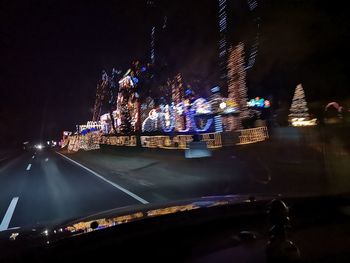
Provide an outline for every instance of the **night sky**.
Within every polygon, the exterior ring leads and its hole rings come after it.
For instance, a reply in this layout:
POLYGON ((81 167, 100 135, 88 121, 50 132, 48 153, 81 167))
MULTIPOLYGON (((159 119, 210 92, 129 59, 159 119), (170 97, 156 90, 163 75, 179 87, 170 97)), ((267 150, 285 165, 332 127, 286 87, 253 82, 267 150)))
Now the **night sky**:
MULTIPOLYGON (((0 134, 0 144, 13 143, 34 139, 58 138, 63 130, 74 130, 75 124, 84 123, 91 119, 96 86, 103 69, 110 71, 114 66, 126 71, 132 60, 137 59, 146 62, 149 58, 150 26, 154 23, 162 23, 165 14, 167 18, 167 23, 163 33, 165 38, 155 51, 166 56, 167 63, 184 74, 184 82, 201 84, 204 93, 218 82, 217 51, 218 32, 217 9, 217 1, 161 1, 155 10, 150 10, 145 1, 28 1, 0 0, 0 115, 1 119, 0 134)), ((261 19, 260 44, 256 63, 247 75, 249 96, 272 96, 274 104, 284 108, 290 102, 296 85, 301 82, 304 86, 307 98, 310 103, 349 97, 347 66, 348 62, 346 58, 349 32, 348 13, 340 1, 291 1, 259 1, 258 13, 261 19)), ((231 30, 237 40, 252 28, 242 22, 237 31, 231 30)), ((232 12, 246 13, 246 7, 238 8, 232 12)))

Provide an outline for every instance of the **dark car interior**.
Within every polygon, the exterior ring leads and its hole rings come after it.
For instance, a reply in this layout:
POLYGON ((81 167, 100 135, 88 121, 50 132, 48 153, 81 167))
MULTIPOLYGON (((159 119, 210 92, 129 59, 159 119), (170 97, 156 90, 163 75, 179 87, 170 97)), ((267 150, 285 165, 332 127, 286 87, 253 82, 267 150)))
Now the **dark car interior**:
MULTIPOLYGON (((2 245, 1 262, 42 262, 87 261, 104 262, 133 261, 137 260, 163 262, 330 262, 349 262, 350 254, 350 197, 338 197, 305 198, 264 201, 256 201, 253 196, 250 201, 233 205, 213 207, 160 216, 132 222, 80 235, 59 239, 51 243, 47 241, 38 246, 28 244, 28 237, 17 240, 16 247, 10 244, 2 245), (18 243, 22 242, 23 247, 19 249, 18 243)), ((98 228, 98 224, 93 222, 91 228, 98 228)))

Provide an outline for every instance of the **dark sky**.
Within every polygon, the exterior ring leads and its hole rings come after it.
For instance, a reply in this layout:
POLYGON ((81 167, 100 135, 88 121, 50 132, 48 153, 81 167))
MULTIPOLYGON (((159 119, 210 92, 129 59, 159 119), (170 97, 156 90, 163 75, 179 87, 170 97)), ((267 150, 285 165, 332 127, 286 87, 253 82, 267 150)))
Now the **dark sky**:
MULTIPOLYGON (((167 54, 168 63, 182 71, 187 82, 200 81, 204 90, 216 84, 217 70, 217 0, 177 1, 159 1, 159 7, 155 13, 147 9, 146 1, 78 1, 52 0, 32 1, 0 0, 0 112, 1 122, 0 131, 1 143, 44 137, 54 137, 60 135, 62 130, 72 130, 75 124, 83 123, 91 119, 91 111, 94 101, 96 85, 102 69, 110 70, 113 66, 124 69, 136 58, 145 61, 149 57, 150 25, 167 14, 167 25, 164 45, 157 47, 159 53, 167 54)), ((346 55, 347 51, 349 31, 348 14, 341 1, 315 1, 268 0, 259 2, 258 14, 261 18, 260 43, 257 62, 247 75, 250 96, 272 96, 277 101, 290 102, 296 83, 302 82, 309 101, 328 100, 347 97, 349 93, 346 55)), ((230 33, 238 35, 234 38, 239 40, 251 27, 242 23, 237 30, 231 25, 230 33)), ((246 8, 231 11, 241 15, 246 12, 246 8)))

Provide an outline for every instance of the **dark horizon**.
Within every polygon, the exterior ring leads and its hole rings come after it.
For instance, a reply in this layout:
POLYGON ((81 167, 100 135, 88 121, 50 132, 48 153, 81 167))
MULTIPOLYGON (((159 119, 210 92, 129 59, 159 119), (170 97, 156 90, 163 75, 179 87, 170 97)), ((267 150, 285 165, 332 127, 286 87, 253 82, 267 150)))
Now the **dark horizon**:
MULTIPOLYGON (((145 62, 149 60, 150 24, 154 23, 152 14, 145 1, 99 3, 94 1, 37 1, 33 3, 17 1, 1 1, 0 6, 0 55, 2 59, 0 73, 1 93, 0 114, 2 121, 0 137, 0 144, 5 144, 40 138, 58 138, 63 130, 73 130, 75 124, 84 123, 91 119, 96 87, 103 69, 110 71, 114 66, 125 71, 133 60, 138 59, 145 62)), ((349 81, 344 54, 348 48, 345 39, 349 36, 346 10, 339 4, 330 4, 325 1, 271 1, 259 1, 259 15, 261 19, 260 44, 256 64, 247 74, 248 93, 250 97, 261 96, 272 96, 275 104, 287 105, 291 100, 295 87, 299 83, 303 83, 308 103, 349 98, 349 90, 346 86, 349 81)), ((183 74, 185 83, 191 83, 199 79, 204 90, 219 83, 217 62, 218 46, 217 1, 178 1, 161 8, 167 16, 167 41, 156 52, 166 54, 168 63, 183 74)), ((243 24, 237 31, 236 40, 245 29, 243 24)))

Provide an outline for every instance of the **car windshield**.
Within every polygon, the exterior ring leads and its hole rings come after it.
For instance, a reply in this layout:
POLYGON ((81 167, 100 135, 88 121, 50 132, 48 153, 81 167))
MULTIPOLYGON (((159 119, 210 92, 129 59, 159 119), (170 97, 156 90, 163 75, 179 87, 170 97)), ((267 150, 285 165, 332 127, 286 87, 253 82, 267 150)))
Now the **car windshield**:
POLYGON ((241 195, 324 196, 348 193, 350 188, 349 172, 350 168, 350 93, 346 54, 348 48, 345 39, 349 37, 348 14, 340 1, 331 4, 327 1, 218 0, 172 1, 151 0, 109 1, 14 1, 0 1, 0 100, 0 231, 70 220, 121 207, 131 210, 151 204, 166 205, 186 200, 195 200, 207 197, 241 195))

